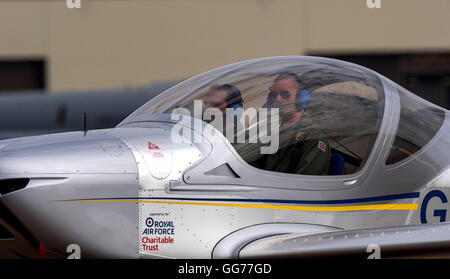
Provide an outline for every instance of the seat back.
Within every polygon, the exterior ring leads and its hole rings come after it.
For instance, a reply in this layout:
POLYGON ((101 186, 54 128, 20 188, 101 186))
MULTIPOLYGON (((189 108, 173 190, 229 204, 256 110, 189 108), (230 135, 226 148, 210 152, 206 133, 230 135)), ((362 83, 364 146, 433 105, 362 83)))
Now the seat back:
POLYGON ((341 154, 333 152, 331 156, 331 158, 329 170, 329 175, 341 175, 343 174, 344 166, 344 158, 341 154))

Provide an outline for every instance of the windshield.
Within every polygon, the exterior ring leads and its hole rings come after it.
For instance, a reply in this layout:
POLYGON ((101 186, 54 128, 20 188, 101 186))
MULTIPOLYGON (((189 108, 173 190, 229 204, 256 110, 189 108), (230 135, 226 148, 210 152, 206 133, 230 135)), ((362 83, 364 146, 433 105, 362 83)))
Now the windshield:
POLYGON ((352 64, 335 60, 311 57, 279 57, 247 61, 223 67, 192 78, 165 92, 139 109, 123 122, 145 121, 145 116, 157 113, 174 114, 185 114, 195 117, 211 124, 219 131, 223 133, 239 154, 250 165, 265 170, 286 173, 317 175, 349 174, 360 170, 369 156, 378 134, 384 107, 384 92, 381 82, 377 76, 370 71, 352 64))
POLYGON ((400 118, 395 138, 388 157, 385 164, 390 165, 402 161, 409 157, 418 151, 430 141, 434 137, 441 127, 445 118, 445 111, 438 107, 423 101, 416 96, 398 85, 397 88, 400 99, 400 118))

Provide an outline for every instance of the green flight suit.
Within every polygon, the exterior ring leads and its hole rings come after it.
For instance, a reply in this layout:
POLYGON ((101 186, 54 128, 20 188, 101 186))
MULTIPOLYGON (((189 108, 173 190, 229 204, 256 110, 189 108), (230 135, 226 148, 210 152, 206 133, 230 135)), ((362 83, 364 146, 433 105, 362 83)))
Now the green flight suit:
POLYGON ((328 175, 329 168, 331 157, 331 149, 329 145, 327 137, 316 129, 312 123, 307 113, 305 113, 297 124, 291 127, 285 128, 281 124, 280 133, 280 145, 278 151, 273 154, 266 154, 250 164, 258 168, 271 171, 286 173, 310 175, 328 175))

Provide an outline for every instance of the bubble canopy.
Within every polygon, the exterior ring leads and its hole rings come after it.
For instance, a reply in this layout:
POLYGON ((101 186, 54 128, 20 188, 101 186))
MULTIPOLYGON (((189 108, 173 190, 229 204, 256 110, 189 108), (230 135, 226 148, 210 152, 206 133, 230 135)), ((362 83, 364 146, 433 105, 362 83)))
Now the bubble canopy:
MULTIPOLYGON (((289 72, 296 73, 310 90, 312 90, 341 81, 351 81, 375 88, 369 92, 359 92, 360 97, 374 100, 383 98, 383 91, 381 83, 376 75, 371 71, 355 64, 328 58, 298 56, 278 57, 263 58, 240 62, 217 68, 193 77, 165 91, 142 106, 118 125, 142 120, 146 114, 165 113, 170 113, 174 108, 182 106, 194 99, 202 99, 206 89, 216 84, 225 84, 230 83, 238 87, 246 98, 258 97, 261 106, 264 103, 268 93, 268 89, 277 75, 283 72, 289 72), (264 87, 263 92, 257 90, 264 87)), ((355 86, 348 85, 355 91, 355 86)))
MULTIPOLYGON (((384 90, 379 75, 368 69, 357 65, 333 59, 298 56, 294 57, 280 57, 264 58, 240 62, 215 69, 189 79, 171 88, 147 103, 123 121, 119 126, 129 123, 146 121, 152 119, 154 114, 171 114, 175 109, 184 108, 193 112, 195 101, 204 103, 206 95, 217 85, 232 85, 241 92, 244 115, 240 120, 248 134, 250 123, 256 123, 261 120, 244 113, 251 109, 271 108, 271 101, 268 97, 277 85, 275 81, 283 74, 293 75, 297 79, 299 96, 303 99, 301 108, 297 105, 288 107, 295 112, 302 109, 304 119, 308 119, 307 124, 297 125, 287 128, 283 126, 283 116, 280 120, 279 133, 279 147, 276 151, 290 150, 287 155, 293 152, 289 148, 304 140, 309 142, 312 148, 316 143, 320 151, 324 149, 345 159, 345 166, 337 174, 351 174, 361 169, 369 156, 378 134, 384 110, 384 90)), ((318 175, 329 175, 328 171, 333 163, 329 153, 326 158, 321 155, 327 170, 318 171, 304 170, 296 164, 280 168, 279 163, 270 166, 259 163, 267 159, 268 154, 261 154, 260 146, 268 143, 254 142, 231 142, 238 154, 249 164, 261 169, 287 173, 318 175)), ((305 163, 312 164, 319 159, 310 157, 305 163)), ((279 98, 283 98, 283 93, 275 92, 279 98)), ((299 158, 292 158, 288 160, 296 160, 299 158)), ((280 107, 281 117, 283 111, 280 107)))

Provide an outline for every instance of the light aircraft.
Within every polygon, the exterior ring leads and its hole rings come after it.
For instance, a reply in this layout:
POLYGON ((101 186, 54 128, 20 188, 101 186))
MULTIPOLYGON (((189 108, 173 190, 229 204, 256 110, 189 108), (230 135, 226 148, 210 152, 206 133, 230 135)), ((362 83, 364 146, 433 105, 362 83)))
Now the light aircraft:
MULTIPOLYGON (((149 101, 114 128, 19 138, 0 141, 0 201, 2 210, 0 246, 21 257, 142 258, 281 258, 352 257, 375 258, 404 257, 448 257, 450 250, 450 202, 450 112, 424 100, 370 69, 334 59, 301 56, 253 59, 217 68, 184 81, 149 101), (287 161, 279 161, 274 170, 254 163, 275 155, 291 144, 285 133, 294 132, 296 142, 318 140, 317 152, 329 152, 328 168, 330 172, 318 174, 295 173, 278 167, 287 161), (238 129, 229 137, 196 111, 196 106, 215 85, 232 84, 242 93, 241 111, 232 118, 238 129), (283 72, 296 76, 299 84, 294 106, 305 113, 314 125, 314 134, 307 128, 291 131, 277 117, 284 108, 274 108, 269 97, 273 92, 284 98, 274 84, 283 72), (265 152, 276 141, 277 151, 265 152), (248 137, 256 130, 256 139, 248 137)), ((288 153, 285 159, 297 163, 297 153, 288 153)))

